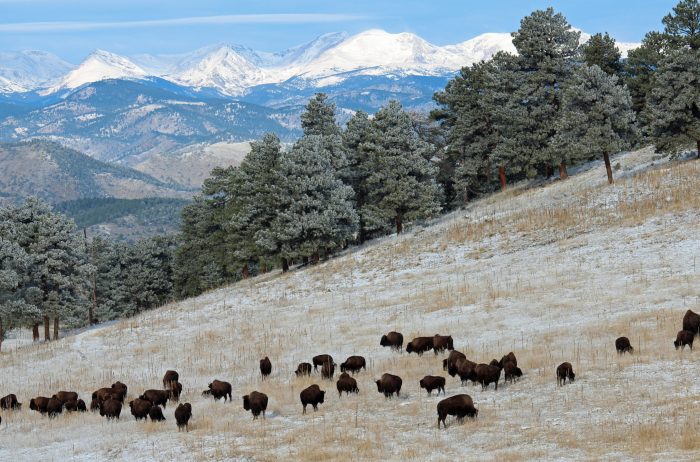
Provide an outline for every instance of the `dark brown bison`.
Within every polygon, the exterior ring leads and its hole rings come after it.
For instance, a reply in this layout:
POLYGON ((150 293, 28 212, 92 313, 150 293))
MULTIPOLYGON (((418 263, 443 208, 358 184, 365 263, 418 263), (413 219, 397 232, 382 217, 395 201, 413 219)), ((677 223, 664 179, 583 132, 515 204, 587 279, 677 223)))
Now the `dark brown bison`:
POLYGON ((347 394, 352 393, 360 393, 357 385, 357 381, 344 371, 339 377, 337 381, 337 389, 340 397, 343 391, 347 394))
POLYGON ((161 406, 152 406, 149 411, 149 416, 151 420, 157 422, 164 421, 166 420, 160 407, 161 406))
POLYGON ((299 364, 295 372, 295 373, 297 377, 307 375, 311 375, 312 366, 310 363, 304 362, 299 364))
POLYGON ((673 343, 676 349, 682 348, 683 350, 686 345, 689 345, 692 352, 694 338, 695 336, 693 332, 686 330, 682 330, 677 333, 676 339, 673 343))
POLYGON ((504 364, 503 370, 504 372, 504 381, 510 381, 512 384, 516 378, 522 377, 522 370, 518 367, 512 362, 509 361, 504 364))
POLYGON ((118 381, 112 385, 112 394, 114 399, 118 399, 123 403, 127 395, 127 386, 123 383, 118 381))
POLYGON ((92 397, 91 410, 98 410, 101 403, 112 397, 113 388, 109 388, 101 388, 92 393, 92 397))
POLYGON ((322 354, 320 355, 314 356, 312 359, 314 370, 318 370, 317 368, 318 366, 322 366, 327 362, 331 362, 329 363, 334 364, 334 362, 332 356, 327 354, 322 354))
POLYGON ((513 352, 509 352, 508 354, 503 356, 499 362, 499 367, 504 368, 506 363, 510 362, 511 363, 515 366, 519 365, 518 364, 517 359, 513 352))
POLYGON ((0 409, 7 410, 20 410, 22 403, 19 403, 15 394, 9 394, 4 397, 0 399, 0 409))
POLYGON ((375 382, 377 386, 378 392, 383 393, 385 398, 389 398, 395 393, 398 398, 402 384, 402 379, 398 376, 386 373, 381 376, 381 378, 375 382))
POLYGON ((403 347, 403 335, 398 332, 392 331, 387 334, 382 336, 380 342, 380 346, 385 347, 391 347, 391 349, 398 350, 400 351, 403 347))
POLYGON ((260 360, 260 369, 262 376, 263 380, 268 376, 270 375, 272 370, 272 366, 271 362, 267 356, 266 357, 260 360))
POLYGON ((457 374, 460 378, 462 385, 465 385, 468 380, 475 384, 477 380, 475 373, 475 369, 478 364, 467 359, 459 359, 457 362, 457 374))
POLYGON ((39 396, 30 400, 30 410, 38 411, 43 414, 47 412, 47 407, 48 403, 51 398, 39 396))
POLYGON ((182 384, 178 382, 174 382, 173 381, 169 382, 169 387, 167 390, 169 394, 169 399, 173 401, 174 402, 178 402, 181 394, 182 392, 182 384))
POLYGON ((456 417, 458 422, 463 421, 464 417, 476 418, 478 414, 478 410, 474 406, 472 398, 466 394, 459 394, 442 400, 437 404, 438 424, 438 428, 440 428, 440 421, 446 429, 446 425, 445 421, 448 414, 456 417))
POLYGON ((561 386, 565 384, 568 377, 570 383, 574 382, 575 376, 571 363, 565 362, 558 366, 556 370, 557 380, 558 385, 561 386))
POLYGON ((502 368, 498 360, 496 359, 492 359, 489 364, 489 365, 497 367, 502 368))
POLYGON ((482 390, 486 389, 490 383, 494 383, 496 391, 498 387, 498 382, 500 378, 501 373, 501 369, 497 366, 484 364, 478 364, 474 369, 474 373, 476 378, 476 382, 480 383, 482 386, 482 390))
POLYGON ((453 344, 453 340, 451 336, 442 336, 436 334, 433 338, 433 349, 436 356, 439 352, 443 352, 446 350, 450 350, 450 351, 454 350, 453 344))
POLYGON ((105 417, 109 420, 114 419, 119 419, 122 407, 122 400, 116 399, 110 397, 110 398, 100 404, 100 415, 105 417))
POLYGON ((172 382, 178 382, 179 380, 179 374, 177 371, 171 370, 167 370, 163 378, 163 388, 165 389, 169 389, 172 382))
POLYGON ((466 356, 462 353, 456 350, 452 350, 449 355, 447 359, 443 360, 443 370, 445 370, 453 377, 457 374, 457 370, 458 364, 456 363, 460 360, 466 360, 466 356))
POLYGON ((152 402, 146 399, 139 398, 129 402, 129 406, 131 410, 131 414, 134 416, 137 421, 141 419, 146 420, 149 414, 150 410, 153 406, 152 402))
POLYGON ((303 407, 303 414, 307 413, 306 412, 306 406, 310 404, 313 407, 314 411, 317 411, 317 406, 324 402, 325 391, 320 389, 319 385, 313 384, 300 392, 300 397, 301 403, 303 407))
POLYGON ((689 309, 685 314, 683 318, 683 322, 682 323, 683 329, 691 332, 695 335, 700 335, 700 314, 696 313, 689 309))
POLYGON ((68 401, 64 403, 64 407, 66 411, 71 412, 83 412, 87 411, 86 405, 84 401, 81 399, 76 400, 78 401, 68 401))
POLYGON ((63 403, 65 403, 69 401, 77 401, 78 399, 78 394, 75 392, 60 391, 52 396, 57 399, 63 403))
POLYGON ((91 399, 90 410, 94 412, 99 410, 100 405, 100 401, 96 398, 91 399))
POLYGON ((322 377, 329 380, 333 378, 334 373, 335 369, 335 363, 331 362, 327 362, 322 365, 321 372, 322 377))
POLYGON ((46 407, 46 411, 50 418, 56 417, 57 415, 62 413, 63 407, 63 402, 57 398, 53 397, 49 399, 46 407))
POLYGON ((433 337, 417 337, 407 344, 406 348, 406 352, 410 354, 410 353, 415 352, 420 356, 425 352, 433 349, 433 337))
POLYGON ((420 388, 425 389, 431 396, 432 391, 436 389, 438 390, 438 396, 442 389, 443 395, 445 394, 445 385, 446 381, 444 377, 438 376, 426 376, 419 381, 420 388))
POLYGON ((243 396, 243 406, 246 411, 251 411, 254 421, 262 413, 264 419, 268 401, 268 396, 260 392, 254 391, 247 395, 243 396))
POLYGON ((364 357, 360 356, 349 356, 347 360, 340 365, 341 372, 349 371, 354 374, 354 373, 358 372, 362 369, 366 369, 366 362, 364 357))
POLYGON ((629 339, 626 337, 619 337, 615 342, 616 349, 619 355, 630 352, 628 353, 633 353, 634 350, 630 343, 629 339))
POLYGON ((151 389, 145 391, 138 399, 150 401, 152 405, 162 405, 165 409, 169 398, 171 394, 169 390, 161 390, 151 389))
POLYGON ((227 398, 229 399, 233 399, 231 394, 232 388, 230 383, 223 381, 215 380, 209 384, 209 390, 211 391, 211 395, 217 400, 223 397, 226 402, 227 398))
POLYGON ((175 418, 177 423, 178 431, 180 431, 184 428, 188 433, 189 429, 188 423, 192 415, 192 408, 190 403, 185 403, 183 404, 179 404, 174 413, 175 418))

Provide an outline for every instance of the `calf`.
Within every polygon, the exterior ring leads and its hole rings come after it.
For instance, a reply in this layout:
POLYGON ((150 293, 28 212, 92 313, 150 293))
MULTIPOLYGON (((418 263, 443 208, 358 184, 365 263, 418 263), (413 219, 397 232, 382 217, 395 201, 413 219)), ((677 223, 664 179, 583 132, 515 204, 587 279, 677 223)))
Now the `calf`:
POLYGON ((619 355, 620 354, 629 353, 633 353, 634 350, 630 343, 629 339, 626 337, 619 337, 615 342, 616 349, 619 355))
POLYGON ((174 413, 178 429, 180 432, 184 427, 188 433, 189 430, 188 423, 192 415, 192 409, 190 403, 186 403, 182 404, 179 404, 174 413))
POLYGON ((344 390, 346 394, 353 393, 360 393, 357 385, 357 381, 344 371, 338 379, 336 384, 339 395, 339 398, 344 390))
POLYGON ((692 352, 694 337, 696 336, 690 331, 686 330, 682 330, 677 333, 676 339, 673 343, 677 351, 679 348, 683 349, 688 344, 692 352))
POLYGON ((438 396, 442 389, 443 395, 445 394, 445 385, 446 381, 444 377, 438 376, 430 376, 428 375, 419 381, 420 388, 425 389, 430 396, 433 390, 437 389, 438 396))
POLYGON ((556 370, 557 380, 558 386, 563 386, 566 382, 567 377, 570 383, 574 381, 575 377, 575 374, 572 367, 571 363, 565 362, 558 366, 556 370))
POLYGON ((295 373, 297 377, 307 375, 311 375, 312 366, 310 363, 304 362, 299 364, 295 372, 295 373))
POLYGON ((261 373, 263 380, 268 376, 271 374, 272 367, 271 362, 267 356, 266 357, 260 360, 260 365, 259 363, 261 373))

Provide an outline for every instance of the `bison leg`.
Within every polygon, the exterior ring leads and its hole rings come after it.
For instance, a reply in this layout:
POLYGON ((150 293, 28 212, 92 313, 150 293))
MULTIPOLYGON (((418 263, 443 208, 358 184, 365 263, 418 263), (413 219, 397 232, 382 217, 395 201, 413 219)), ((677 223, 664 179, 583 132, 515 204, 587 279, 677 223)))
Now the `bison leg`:
POLYGON ((303 414, 306 414, 306 404, 303 404, 303 414))

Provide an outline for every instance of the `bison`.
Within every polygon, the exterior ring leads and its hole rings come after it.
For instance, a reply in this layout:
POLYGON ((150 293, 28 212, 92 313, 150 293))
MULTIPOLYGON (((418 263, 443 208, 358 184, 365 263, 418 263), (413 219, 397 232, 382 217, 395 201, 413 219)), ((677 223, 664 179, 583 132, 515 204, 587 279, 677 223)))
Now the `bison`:
POLYGON ((499 362, 499 367, 504 368, 505 368, 505 364, 509 362, 513 364, 513 366, 517 366, 518 364, 517 359, 513 352, 509 352, 508 354, 503 356, 499 362))
POLYGON ((443 352, 446 350, 450 351, 454 350, 453 344, 453 340, 451 336, 442 336, 436 334, 433 338, 433 349, 436 356, 439 352, 443 352))
POLYGON ((47 413, 47 407, 48 403, 51 398, 39 396, 30 400, 30 410, 38 411, 42 414, 47 413))
POLYGON ((166 409, 167 402, 171 394, 170 390, 161 390, 151 389, 145 391, 138 399, 150 401, 152 405, 161 405, 166 409))
POLYGON ((422 356, 424 352, 428 351, 434 348, 433 343, 433 337, 417 337, 407 344, 406 348, 406 352, 410 354, 410 353, 415 352, 420 356, 422 356))
POLYGON ((122 407, 122 400, 113 398, 110 398, 100 404, 99 410, 100 408, 100 415, 105 417, 109 420, 115 419, 119 419, 122 407))
POLYGON ((629 339, 626 337, 619 337, 615 342, 616 349, 619 355, 629 352, 629 353, 633 353, 634 350, 630 343, 629 339))
POLYGON ((60 391, 52 396, 57 399, 63 403, 65 403, 69 401, 77 401, 78 399, 78 394, 75 392, 60 391))
POLYGON ((362 369, 366 369, 366 362, 364 357, 360 356, 349 356, 345 362, 340 365, 341 372, 349 371, 354 374, 354 373, 358 372, 362 369))
POLYGON ((231 384, 225 381, 213 380, 213 382, 209 384, 209 388, 213 397, 217 400, 223 397, 226 402, 227 398, 232 399, 231 393, 232 389, 231 384))
POLYGON ((117 399, 123 403, 127 395, 127 386, 123 383, 118 381, 112 385, 112 394, 115 399, 117 399))
POLYGON ((306 406, 310 403, 313 407, 314 411, 317 411, 317 406, 324 402, 325 391, 320 389, 319 385, 313 384, 300 392, 300 397, 301 403, 303 407, 303 414, 307 413, 306 412, 306 406))
POLYGON ((166 420, 160 407, 161 406, 152 406, 149 411, 149 416, 152 422, 159 422, 164 421, 166 420))
POLYGON ((497 359, 492 359, 489 364, 489 365, 494 366, 499 368, 503 368, 502 367, 497 359))
POLYGON ((53 418, 62 413, 63 407, 63 402, 57 398, 56 398, 54 394, 54 397, 50 398, 48 402, 46 407, 46 411, 49 417, 53 418))
POLYGON ((682 323, 683 329, 691 332, 695 335, 700 335, 700 314, 695 313, 691 310, 687 310, 683 318, 683 322, 682 323))
POLYGON ((254 391, 247 395, 243 396, 243 406, 246 411, 251 411, 254 421, 262 413, 264 419, 268 401, 268 396, 260 392, 254 391))
POLYGON ((301 362, 298 366, 295 372, 295 373, 297 377, 307 375, 311 375, 312 366, 311 364, 306 362, 301 362))
POLYGON ((169 385, 169 389, 167 390, 169 394, 169 399, 173 401, 174 402, 178 402, 180 396, 182 392, 182 384, 178 382, 170 382, 169 385))
POLYGON ((692 352, 694 338, 695 336, 693 332, 686 330, 682 330, 677 333, 676 339, 673 343, 677 351, 678 348, 684 349, 685 345, 689 345, 692 352))
POLYGON ((81 399, 76 400, 78 401, 68 401, 64 403, 64 407, 66 411, 71 412, 77 412, 75 411, 83 412, 87 411, 86 405, 84 401, 81 399))
POLYGON ((482 385, 482 390, 486 389, 491 382, 495 384, 496 391, 498 387, 498 382, 500 378, 501 373, 501 369, 497 366, 484 364, 478 364, 474 369, 475 381, 482 385))
POLYGON ((163 378, 163 388, 166 389, 170 389, 171 383, 174 382, 178 382, 179 380, 179 375, 177 371, 171 370, 167 370, 163 378))
POLYGON ((452 350, 449 355, 447 359, 443 360, 443 370, 446 370, 453 378, 457 373, 458 361, 462 360, 466 360, 466 356, 462 353, 456 350, 452 350))
POLYGON ((378 392, 383 393, 385 398, 389 398, 395 393, 398 398, 402 384, 402 379, 398 376, 386 373, 381 376, 381 378, 375 382, 377 386, 378 392))
POLYGON ((190 403, 186 403, 182 404, 179 404, 174 413, 175 418, 177 423, 178 431, 181 431, 184 427, 188 433, 189 430, 188 423, 192 415, 192 408, 190 403))
POLYGON ((457 361, 456 372, 460 378, 462 386, 468 381, 472 381, 473 385, 477 380, 475 373, 476 363, 466 359, 460 359, 457 361))
POLYGON ((522 377, 522 370, 518 367, 512 362, 509 361, 504 364, 503 370, 504 372, 504 381, 509 381, 512 383, 517 378, 522 377))
POLYGON ((420 388, 425 389, 430 396, 432 392, 436 388, 438 396, 442 389, 443 395, 445 394, 445 385, 446 381, 444 377, 438 376, 426 376, 419 381, 420 388))
POLYGON ((382 336, 380 342, 380 346, 385 347, 391 347, 391 349, 399 351, 403 348, 403 335, 398 332, 392 331, 387 334, 382 336))
POLYGON ((567 377, 570 383, 574 382, 575 376, 571 363, 565 362, 558 366, 556 370, 557 380, 558 386, 563 386, 566 382, 567 377))
POLYGON ((446 424, 445 422, 447 415, 456 416, 458 422, 463 421, 464 417, 476 418, 478 414, 478 410, 474 406, 472 398, 466 394, 459 394, 442 400, 437 404, 438 424, 438 428, 440 428, 440 421, 446 429, 446 424))
POLYGON ((327 362, 325 363, 324 363, 321 369, 321 373, 322 377, 329 380, 333 378, 334 373, 335 369, 335 363, 331 362, 327 362))
POLYGON ((19 403, 15 394, 9 394, 4 397, 0 399, 0 409, 7 410, 20 410, 22 403, 19 403))
POLYGON ((344 371, 339 377, 337 381, 337 389, 340 397, 343 391, 347 394, 354 393, 360 393, 357 385, 357 381, 344 371))
POLYGON ((312 359, 314 370, 318 370, 317 368, 318 366, 322 366, 326 363, 328 362, 332 364, 335 364, 333 359, 331 355, 326 354, 322 354, 320 355, 314 356, 312 359))
POLYGON ((271 362, 267 356, 266 357, 260 360, 259 365, 261 373, 263 380, 268 376, 271 374, 272 368, 271 362))
POLYGON ((134 416, 137 421, 141 419, 146 420, 152 407, 153 407, 153 403, 149 400, 141 398, 139 398, 129 402, 129 406, 131 410, 131 414, 134 416))

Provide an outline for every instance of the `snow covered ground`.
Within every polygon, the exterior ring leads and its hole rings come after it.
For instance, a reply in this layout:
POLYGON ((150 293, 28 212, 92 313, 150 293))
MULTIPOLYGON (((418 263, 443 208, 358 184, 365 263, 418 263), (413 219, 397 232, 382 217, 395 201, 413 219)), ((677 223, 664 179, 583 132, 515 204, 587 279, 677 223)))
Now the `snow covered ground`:
POLYGON ((95 414, 64 415, 52 420, 30 411, 2 412, 0 460, 451 460, 697 460, 700 449, 700 352, 675 351, 672 344, 686 309, 700 310, 700 162, 666 163, 647 149, 613 158, 617 183, 608 187, 601 163, 590 164, 566 181, 554 181, 531 189, 520 184, 421 228, 373 242, 313 267, 284 274, 272 273, 100 328, 44 345, 6 344, 0 359, 0 395, 14 392, 27 409, 30 397, 75 389, 87 402, 92 391, 120 380, 129 386, 129 401, 148 388, 158 388, 165 369, 178 369, 184 388, 183 400, 193 403, 191 432, 178 434, 170 405, 163 424, 136 422, 126 407, 119 422, 107 422, 95 414), (460 425, 448 417, 448 429, 437 430, 436 404, 443 397, 427 396, 417 383, 425 375, 446 375, 440 366, 444 356, 399 354, 378 346, 381 335, 391 330, 403 331, 405 342, 418 335, 452 334, 456 347, 474 361, 487 362, 513 350, 525 375, 519 382, 482 390, 447 376, 447 395, 469 393, 479 409, 479 418, 460 425), (365 355, 369 368, 357 375, 360 395, 338 398, 334 382, 323 381, 318 374, 298 380, 293 373, 297 364, 321 353, 331 353, 338 364, 351 354, 365 355), (267 418, 255 421, 242 407, 241 396, 257 389, 270 395, 267 418), (298 392, 313 382, 328 392, 318 411, 302 415, 298 392), (386 371, 403 377, 402 397, 385 401, 373 382, 386 371), (214 402, 199 395, 215 377, 233 383, 233 403, 214 402), (557 388, 554 368, 563 361, 571 362, 577 375, 575 383, 557 388), (619 357, 613 348, 616 337, 629 336, 636 354, 619 357), (261 382, 257 361, 267 354, 274 363, 271 379, 261 382))

